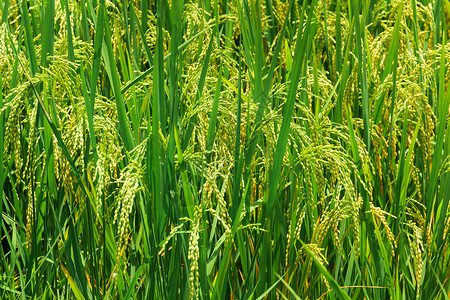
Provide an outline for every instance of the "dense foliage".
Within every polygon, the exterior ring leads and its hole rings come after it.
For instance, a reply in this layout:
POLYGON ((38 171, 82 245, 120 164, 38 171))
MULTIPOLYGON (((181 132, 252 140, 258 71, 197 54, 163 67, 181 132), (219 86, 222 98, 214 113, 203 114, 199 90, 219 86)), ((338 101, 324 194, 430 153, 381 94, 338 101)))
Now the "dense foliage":
POLYGON ((302 0, 232 0, 228 1, 124 0, 2 0, 0 35, 0 222, 0 299, 412 299, 450 299, 450 86, 450 29, 450 4, 448 0, 302 0))

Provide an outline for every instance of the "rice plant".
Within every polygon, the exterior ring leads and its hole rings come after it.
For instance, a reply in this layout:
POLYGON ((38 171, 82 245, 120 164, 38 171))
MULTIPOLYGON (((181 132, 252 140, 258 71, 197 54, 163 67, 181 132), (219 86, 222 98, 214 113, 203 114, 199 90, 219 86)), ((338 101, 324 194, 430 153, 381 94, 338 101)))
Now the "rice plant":
POLYGON ((0 219, 0 299, 450 299, 450 68, 450 2, 446 0, 335 0, 137 1, 73 0, 2 0, 1 5, 0 50, 0 219))

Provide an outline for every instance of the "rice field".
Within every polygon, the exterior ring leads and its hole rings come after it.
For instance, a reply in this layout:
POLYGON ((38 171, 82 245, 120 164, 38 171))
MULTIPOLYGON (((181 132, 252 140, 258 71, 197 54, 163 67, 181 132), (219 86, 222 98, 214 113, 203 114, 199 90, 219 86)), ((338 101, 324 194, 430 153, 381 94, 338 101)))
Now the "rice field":
POLYGON ((0 217, 0 299, 444 299, 450 299, 450 77, 450 0, 198 0, 60 0, 2 0, 0 35, 0 217))

